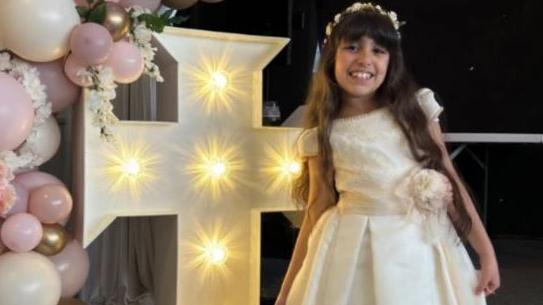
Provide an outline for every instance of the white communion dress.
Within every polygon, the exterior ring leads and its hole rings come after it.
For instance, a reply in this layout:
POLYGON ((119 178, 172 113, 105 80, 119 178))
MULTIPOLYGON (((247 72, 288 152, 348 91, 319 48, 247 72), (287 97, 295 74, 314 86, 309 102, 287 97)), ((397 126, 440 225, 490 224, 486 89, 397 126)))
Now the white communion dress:
MULTIPOLYGON (((293 283, 287 299, 286 305, 477 305, 486 304, 484 295, 475 295, 474 290, 477 283, 477 273, 464 246, 459 240, 445 212, 445 218, 420 212, 411 195, 403 186, 422 168, 414 159, 404 135, 388 108, 381 108, 366 114, 334 120, 330 140, 332 145, 336 187, 340 195, 338 203, 322 214, 309 237, 306 257, 293 283), (430 219, 441 219, 432 225, 430 219)), ((436 120, 442 109, 435 100, 432 90, 422 89, 417 93, 419 103, 429 120, 436 120)), ((316 129, 307 129, 299 137, 298 148, 302 156, 313 156, 317 154, 316 129)))

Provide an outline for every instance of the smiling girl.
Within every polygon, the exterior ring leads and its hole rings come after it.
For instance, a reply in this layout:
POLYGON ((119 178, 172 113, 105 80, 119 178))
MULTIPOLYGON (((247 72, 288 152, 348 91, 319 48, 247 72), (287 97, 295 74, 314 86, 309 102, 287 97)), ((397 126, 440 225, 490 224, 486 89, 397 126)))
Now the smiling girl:
POLYGON ((369 3, 355 3, 340 14, 327 27, 327 35, 318 71, 314 77, 308 97, 307 126, 298 139, 299 154, 304 158, 304 170, 294 186, 294 197, 304 204, 305 216, 288 271, 275 305, 485 305, 485 295, 492 293, 500 286, 498 266, 492 245, 468 193, 451 162, 444 144, 438 117, 442 110, 431 90, 418 88, 408 74, 404 66, 397 15, 369 3), (477 274, 461 240, 467 240, 478 254, 482 271, 477 274))

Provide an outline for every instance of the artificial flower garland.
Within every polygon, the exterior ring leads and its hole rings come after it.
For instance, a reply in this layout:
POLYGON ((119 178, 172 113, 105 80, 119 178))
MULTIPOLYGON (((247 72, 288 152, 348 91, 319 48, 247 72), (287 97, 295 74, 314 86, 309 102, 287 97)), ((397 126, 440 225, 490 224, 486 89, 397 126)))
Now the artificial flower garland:
MULTIPOLYGON (((112 126, 118 122, 118 118, 113 113, 113 106, 111 102, 116 96, 115 90, 117 86, 114 80, 113 72, 111 68, 103 65, 91 66, 84 70, 79 71, 77 74, 81 79, 83 84, 88 84, 88 98, 89 108, 93 115, 93 125, 99 128, 101 137, 110 143, 115 140, 113 133, 112 126)), ((141 52, 144 62, 144 73, 159 82, 163 81, 159 68, 153 61, 157 50, 151 43, 152 35, 152 31, 146 21, 139 17, 142 15, 150 15, 152 11, 135 6, 127 9, 129 15, 132 21, 128 35, 129 42, 136 46, 141 52)))
POLYGON ((21 170, 33 168, 43 163, 44 160, 35 151, 37 135, 39 129, 51 115, 52 111, 52 105, 47 99, 45 91, 45 86, 40 82, 39 73, 36 68, 16 58, 13 58, 9 52, 5 51, 0 51, 0 72, 4 72, 12 77, 20 83, 31 98, 34 111, 34 118, 31 131, 24 143, 14 150, 0 152, 0 215, 4 215, 10 209, 16 198, 13 186, 9 184, 14 177, 12 173, 21 170))

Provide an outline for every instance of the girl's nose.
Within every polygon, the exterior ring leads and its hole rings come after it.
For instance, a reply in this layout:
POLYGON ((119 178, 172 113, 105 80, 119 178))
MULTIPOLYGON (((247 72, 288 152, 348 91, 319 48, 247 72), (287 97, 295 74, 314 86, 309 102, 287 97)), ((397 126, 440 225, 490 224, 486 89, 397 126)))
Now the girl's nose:
POLYGON ((369 64, 371 59, 371 50, 368 50, 368 48, 361 48, 359 52, 358 51, 357 62, 364 65, 365 65, 369 64))

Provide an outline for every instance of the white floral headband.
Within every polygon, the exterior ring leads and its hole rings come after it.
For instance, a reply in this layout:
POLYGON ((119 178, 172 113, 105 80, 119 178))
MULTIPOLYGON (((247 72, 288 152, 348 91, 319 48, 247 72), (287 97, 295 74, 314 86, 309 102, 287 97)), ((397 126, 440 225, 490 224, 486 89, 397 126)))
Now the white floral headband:
POLYGON ((388 17, 391 21, 395 29, 399 33, 399 27, 406 23, 398 21, 397 14, 393 11, 386 11, 378 5, 374 5, 370 2, 366 3, 356 2, 342 12, 335 15, 334 20, 328 23, 326 27, 326 36, 325 43, 332 33, 335 26, 342 20, 345 15, 360 11, 376 12, 380 14, 388 17))

